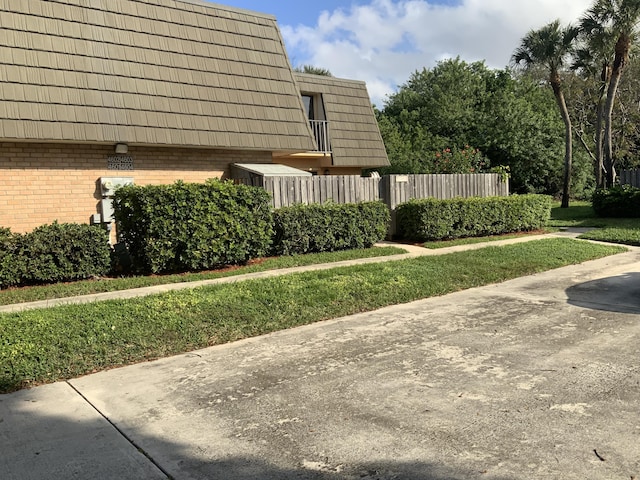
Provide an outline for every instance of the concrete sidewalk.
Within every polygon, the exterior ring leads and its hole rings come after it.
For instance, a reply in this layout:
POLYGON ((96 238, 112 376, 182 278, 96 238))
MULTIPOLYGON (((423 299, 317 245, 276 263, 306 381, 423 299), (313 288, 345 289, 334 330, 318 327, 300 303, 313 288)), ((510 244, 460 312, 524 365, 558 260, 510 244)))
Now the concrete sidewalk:
POLYGON ((640 249, 626 253, 498 284, 311 325, 194 352, 0 396, 0 478, 10 480, 49 479, 382 479, 623 479, 640 478, 640 276, 640 249))
POLYGON ((63 298, 0 306, 0 313, 6 313, 71 304, 80 304, 115 299, 125 299, 162 293, 172 291, 226 283, 233 283, 246 280, 271 277, 309 271, 320 270, 349 266, 392 261, 420 256, 439 255, 460 251, 480 249, 489 245, 496 246, 526 242, 555 236, 575 238, 586 229, 574 229, 561 232, 542 235, 533 235, 499 241, 451 247, 433 250, 414 245, 401 244, 392 242, 380 242, 378 246, 394 246, 405 249, 408 253, 382 257, 357 259, 326 264, 320 264, 265 271, 215 279, 192 282, 176 283, 118 291, 63 298))

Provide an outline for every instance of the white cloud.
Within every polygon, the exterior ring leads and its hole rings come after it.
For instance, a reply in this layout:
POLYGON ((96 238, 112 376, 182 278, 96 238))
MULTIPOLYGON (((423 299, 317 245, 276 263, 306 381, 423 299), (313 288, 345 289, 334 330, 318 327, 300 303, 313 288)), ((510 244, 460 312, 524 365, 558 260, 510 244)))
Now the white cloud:
POLYGON ((577 21, 584 11, 592 4, 591 0, 465 0, 454 6, 438 5, 427 0, 372 0, 370 4, 323 12, 314 26, 281 26, 285 42, 295 65, 308 64, 330 69, 335 76, 366 80, 371 98, 378 106, 382 106, 384 98, 408 79, 411 73, 424 67, 431 68, 440 60, 457 56, 468 62, 484 60, 490 68, 503 68, 508 65, 512 54, 522 38, 529 30, 539 28, 559 17, 565 23, 577 21))

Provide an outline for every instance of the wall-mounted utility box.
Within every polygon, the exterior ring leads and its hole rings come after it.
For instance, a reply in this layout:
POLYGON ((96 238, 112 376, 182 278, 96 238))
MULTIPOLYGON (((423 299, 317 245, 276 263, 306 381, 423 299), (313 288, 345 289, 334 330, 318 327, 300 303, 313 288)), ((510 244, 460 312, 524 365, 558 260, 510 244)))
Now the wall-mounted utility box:
POLYGON ((124 186, 133 185, 134 181, 133 177, 100 177, 99 182, 101 191, 102 199, 100 203, 101 217, 102 223, 111 223, 113 220, 113 196, 118 188, 124 186))
POLYGON ((116 189, 124 186, 133 185, 134 181, 133 177, 101 177, 100 182, 101 192, 103 197, 112 197, 114 194, 116 189))
POLYGON ((102 223, 109 223, 113 221, 113 198, 106 198, 102 199, 100 203, 101 207, 102 223))

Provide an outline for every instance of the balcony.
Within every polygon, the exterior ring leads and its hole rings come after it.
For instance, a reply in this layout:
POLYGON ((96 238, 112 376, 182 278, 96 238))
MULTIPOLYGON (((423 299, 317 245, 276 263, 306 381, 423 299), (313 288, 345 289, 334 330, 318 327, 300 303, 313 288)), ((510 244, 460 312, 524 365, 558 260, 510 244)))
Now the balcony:
POLYGON ((316 141, 316 148, 315 152, 327 154, 331 154, 331 148, 329 134, 328 122, 319 120, 309 120, 310 124, 314 137, 316 141))

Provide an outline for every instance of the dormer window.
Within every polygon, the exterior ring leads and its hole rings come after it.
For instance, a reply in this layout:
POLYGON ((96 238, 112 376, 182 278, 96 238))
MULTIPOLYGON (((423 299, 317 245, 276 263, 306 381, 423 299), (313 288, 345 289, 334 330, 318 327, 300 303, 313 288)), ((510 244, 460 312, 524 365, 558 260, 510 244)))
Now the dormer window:
POLYGON ((302 98, 309 122, 315 138, 317 147, 316 148, 316 152, 330 153, 331 149, 329 136, 328 123, 326 119, 322 97, 320 94, 309 94, 303 93, 302 98))
POLYGON ((303 93, 302 97, 303 103, 309 120, 315 120, 314 97, 311 95, 304 95, 303 93))

